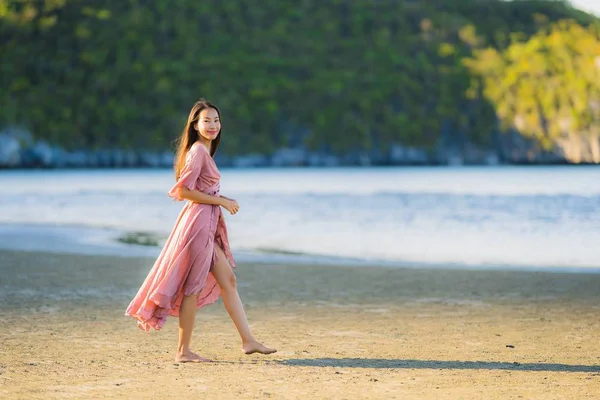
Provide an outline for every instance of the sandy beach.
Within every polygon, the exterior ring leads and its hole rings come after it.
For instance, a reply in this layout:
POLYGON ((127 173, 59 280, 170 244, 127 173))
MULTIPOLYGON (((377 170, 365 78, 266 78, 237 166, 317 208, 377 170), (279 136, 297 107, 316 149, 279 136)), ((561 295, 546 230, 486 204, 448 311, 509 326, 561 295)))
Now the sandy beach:
POLYGON ((202 364, 180 364, 173 362, 178 322, 172 317, 162 331, 146 333, 138 329, 134 320, 122 314, 150 267, 154 259, 0 251, 0 298, 2 302, 2 325, 0 329, 0 399, 111 398, 316 399, 592 399, 600 396, 600 274, 484 271, 334 266, 238 265, 238 285, 255 336, 280 351, 272 356, 242 355, 236 331, 220 302, 198 311, 192 348, 215 362, 202 364))

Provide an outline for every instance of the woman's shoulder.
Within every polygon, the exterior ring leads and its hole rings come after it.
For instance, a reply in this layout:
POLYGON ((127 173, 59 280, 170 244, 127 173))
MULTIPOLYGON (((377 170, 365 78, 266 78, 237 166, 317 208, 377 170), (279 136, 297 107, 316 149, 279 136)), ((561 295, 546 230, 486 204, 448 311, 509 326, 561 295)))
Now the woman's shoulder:
POLYGON ((199 160, 203 160, 208 154, 208 150, 200 143, 198 142, 194 142, 196 143, 193 143, 188 152, 188 156, 191 159, 199 160))

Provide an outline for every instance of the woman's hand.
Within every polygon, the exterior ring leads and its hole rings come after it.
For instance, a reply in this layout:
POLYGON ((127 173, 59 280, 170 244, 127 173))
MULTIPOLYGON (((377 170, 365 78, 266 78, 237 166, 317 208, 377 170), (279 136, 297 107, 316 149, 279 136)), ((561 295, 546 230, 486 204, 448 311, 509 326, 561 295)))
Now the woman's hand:
POLYGON ((235 215, 239 210, 239 204, 235 200, 227 198, 222 197, 221 200, 221 206, 231 213, 229 214, 235 215))

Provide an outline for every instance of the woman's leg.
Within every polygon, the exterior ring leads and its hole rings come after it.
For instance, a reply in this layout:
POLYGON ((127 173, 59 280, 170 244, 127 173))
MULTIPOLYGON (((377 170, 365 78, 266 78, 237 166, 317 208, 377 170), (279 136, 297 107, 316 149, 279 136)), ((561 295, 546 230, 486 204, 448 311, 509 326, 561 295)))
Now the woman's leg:
POLYGON ((263 345, 256 340, 251 333, 243 306, 237 290, 236 277, 221 248, 215 242, 215 247, 217 254, 217 259, 213 267, 212 272, 220 287, 225 307, 236 327, 242 340, 242 349, 244 353, 249 354, 255 353, 270 354, 277 350, 268 348, 263 345))
POLYGON ((182 296, 183 297, 179 312, 179 339, 176 358, 175 361, 180 362, 195 362, 210 361, 192 352, 189 348, 195 320, 197 300, 197 295, 182 296))

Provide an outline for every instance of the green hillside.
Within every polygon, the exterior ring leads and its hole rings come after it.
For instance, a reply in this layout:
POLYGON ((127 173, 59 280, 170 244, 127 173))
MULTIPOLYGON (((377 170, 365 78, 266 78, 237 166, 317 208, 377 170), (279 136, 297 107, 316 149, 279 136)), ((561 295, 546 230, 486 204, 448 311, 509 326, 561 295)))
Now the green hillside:
POLYGON ((497 151, 509 158, 516 148, 563 152, 568 162, 600 161, 597 149, 600 123, 600 60, 600 30, 598 20, 561 2, 535 1, 463 0, 452 2, 432 0, 333 0, 257 1, 183 0, 0 0, 0 127, 25 126, 37 137, 70 149, 85 148, 164 149, 180 131, 192 103, 201 95, 218 104, 223 112, 223 154, 258 153, 269 154, 278 148, 303 146, 340 155, 359 150, 383 159, 391 144, 414 146, 432 151, 441 147, 463 149, 468 146, 497 151))

